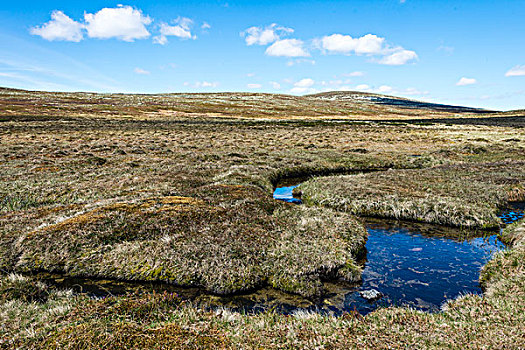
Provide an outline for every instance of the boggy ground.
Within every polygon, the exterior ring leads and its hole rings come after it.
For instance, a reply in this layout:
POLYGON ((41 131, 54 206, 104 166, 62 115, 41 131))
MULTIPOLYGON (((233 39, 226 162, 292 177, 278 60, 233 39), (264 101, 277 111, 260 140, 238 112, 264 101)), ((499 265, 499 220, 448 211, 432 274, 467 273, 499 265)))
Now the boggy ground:
POLYGON ((184 303, 173 294, 133 294, 96 300, 81 296, 74 296, 66 292, 51 290, 29 278, 14 275, 4 276, 0 282, 0 317, 2 321, 0 344, 7 348, 19 348, 80 349, 94 347, 102 349, 143 348, 159 349, 164 348, 213 349, 306 348, 345 349, 349 348, 384 349, 388 348, 523 349, 525 333, 525 220, 507 227, 502 236, 511 245, 511 249, 497 254, 483 269, 481 278, 486 289, 484 296, 466 295, 448 303, 443 312, 430 314, 403 308, 391 308, 381 309, 364 317, 357 314, 348 314, 338 317, 309 313, 297 313, 291 316, 284 316, 270 312, 253 315, 244 315, 223 309, 205 311, 184 303))
POLYGON ((443 165, 425 169, 392 170, 387 172, 363 174, 356 176, 336 176, 316 178, 301 185, 296 192, 301 192, 304 202, 313 205, 321 205, 362 216, 384 217, 425 222, 443 225, 480 228, 496 228, 502 223, 497 216, 499 210, 511 201, 523 201, 525 197, 525 160, 521 161, 512 160, 490 163, 443 165))
MULTIPOLYGON (((312 297, 323 293, 323 279, 358 279, 360 272, 354 261, 366 239, 362 226, 348 213, 317 206, 296 207, 271 200, 273 185, 284 177, 373 169, 395 169, 384 173, 362 175, 371 179, 411 171, 415 178, 449 168, 464 172, 446 179, 448 188, 461 188, 469 168, 484 169, 496 166, 494 181, 479 180, 481 174, 471 176, 490 188, 496 201, 490 208, 503 204, 509 193, 522 194, 523 177, 516 165, 524 160, 525 130, 511 127, 383 122, 346 122, 326 120, 274 120, 215 118, 199 112, 161 116, 153 105, 148 105, 148 96, 122 97, 134 113, 122 115, 118 106, 103 113, 86 103, 87 98, 103 100, 105 95, 77 95, 66 103, 50 94, 24 94, 22 109, 12 96, 1 101, 7 107, 0 123, 0 268, 4 274, 0 291, 0 338, 3 346, 70 348, 90 346, 139 348, 144 347, 285 347, 288 334, 291 346, 311 347, 316 344, 384 346, 395 344, 439 344, 451 335, 462 345, 474 340, 478 330, 495 346, 504 342, 493 335, 498 321, 500 335, 511 345, 516 345, 524 325, 522 312, 523 268, 514 247, 491 272, 486 286, 507 284, 485 298, 472 295, 451 303, 449 314, 430 315, 402 309, 389 309, 376 312, 363 319, 349 315, 339 318, 316 315, 279 316, 271 313, 248 317, 224 311, 209 313, 184 304, 177 297, 148 294, 93 300, 50 289, 30 277, 7 276, 12 272, 58 271, 72 275, 160 281, 185 285, 198 285, 216 293, 238 292, 265 285, 312 297), (475 322, 488 317, 487 326, 475 322), (152 117, 146 109, 157 111, 152 117)), ((467 202, 474 190, 469 187, 455 195, 455 200, 467 202)), ((369 181, 371 194, 381 190, 381 181, 369 181)), ((472 206, 472 215, 479 216, 489 209, 472 206)), ((417 187, 401 187, 402 183, 391 191, 409 190, 418 193, 417 187)))

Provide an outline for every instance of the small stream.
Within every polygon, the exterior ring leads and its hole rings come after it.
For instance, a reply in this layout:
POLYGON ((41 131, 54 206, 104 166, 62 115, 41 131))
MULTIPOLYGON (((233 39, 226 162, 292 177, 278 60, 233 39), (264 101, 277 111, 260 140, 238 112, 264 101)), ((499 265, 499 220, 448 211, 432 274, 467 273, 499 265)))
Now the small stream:
MULTIPOLYGON (((62 275, 45 273, 38 274, 37 278, 57 288, 68 289, 97 298, 140 291, 147 292, 151 291, 176 293, 182 298, 204 308, 226 307, 235 311, 258 312, 270 309, 287 315, 299 309, 337 315, 356 311, 364 315, 381 306, 407 306, 426 311, 438 311, 444 302, 466 293, 482 294, 478 280, 481 268, 496 252, 505 248, 494 232, 485 232, 483 236, 474 236, 461 230, 434 225, 365 218, 364 223, 369 235, 366 245, 366 256, 360 263, 364 268, 361 282, 353 284, 341 282, 325 282, 327 293, 321 300, 310 300, 268 287, 250 293, 228 296, 219 296, 208 293, 200 288, 182 288, 163 283, 141 282, 129 282, 88 278, 67 277, 62 275), (373 300, 365 299, 362 293, 372 290, 379 292, 381 296, 373 300)), ((273 197, 294 204, 302 204, 301 199, 293 197, 292 191, 301 180, 295 179, 276 188, 273 197)), ((513 208, 502 212, 500 216, 506 225, 524 217, 524 203, 517 203, 513 208)))

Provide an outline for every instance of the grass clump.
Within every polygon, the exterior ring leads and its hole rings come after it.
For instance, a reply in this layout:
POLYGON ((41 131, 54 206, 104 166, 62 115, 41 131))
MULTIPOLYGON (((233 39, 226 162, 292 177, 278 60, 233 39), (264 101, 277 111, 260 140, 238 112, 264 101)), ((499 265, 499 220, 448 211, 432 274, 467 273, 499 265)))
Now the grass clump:
POLYGON ((445 225, 478 228, 487 228, 498 227, 501 223, 496 213, 510 200, 523 199, 525 194, 520 190, 525 182, 525 162, 513 161, 511 162, 485 163, 440 166, 421 170, 395 170, 379 173, 364 174, 355 176, 339 176, 316 178, 300 185, 303 201, 312 205, 321 205, 349 212, 357 215, 403 219, 445 225))
POLYGON ((347 214, 321 208, 302 208, 276 202, 258 188, 234 185, 213 185, 200 189, 194 197, 171 196, 150 198, 134 202, 107 205, 31 232, 14 244, 17 258, 11 268, 26 272, 42 271, 65 273, 71 276, 85 276, 125 280, 160 281, 187 287, 202 287, 216 294, 230 294, 254 289, 269 283, 279 289, 309 297, 320 296, 323 290, 321 280, 326 279, 341 279, 355 281, 360 279, 360 270, 355 263, 354 257, 364 246, 367 234, 361 224, 347 214))

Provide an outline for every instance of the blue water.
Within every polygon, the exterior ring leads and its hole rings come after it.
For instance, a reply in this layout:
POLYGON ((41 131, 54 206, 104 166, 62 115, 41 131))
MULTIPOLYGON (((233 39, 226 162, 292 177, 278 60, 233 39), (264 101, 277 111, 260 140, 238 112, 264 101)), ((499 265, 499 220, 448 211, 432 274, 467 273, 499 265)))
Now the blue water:
POLYGON ((402 224, 367 226, 369 235, 366 246, 367 254, 362 283, 358 290, 376 289, 386 296, 374 303, 364 302, 358 292, 350 293, 345 295, 344 310, 355 310, 365 314, 382 305, 404 305, 427 311, 437 311, 445 300, 454 298, 466 293, 482 293, 479 283, 479 272, 495 252, 504 249, 504 245, 494 235, 463 240, 439 237, 439 228, 436 228, 435 236, 426 236, 414 228, 404 228, 402 224))
POLYGON ((298 204, 302 203, 301 199, 295 198, 294 198, 292 193, 293 189, 297 187, 297 185, 294 186, 282 187, 280 187, 276 188, 273 194, 274 199, 290 203, 298 204))
MULTIPOLYGON (((345 290, 343 305, 334 305, 331 310, 337 312, 356 310, 362 314, 366 314, 380 306, 403 305, 426 311, 437 311, 446 300, 455 298, 463 294, 470 293, 480 294, 482 292, 479 282, 480 270, 490 259, 494 253, 505 248, 494 232, 483 237, 461 238, 466 234, 459 231, 434 225, 417 225, 404 222, 390 223, 381 221, 366 224, 369 236, 366 246, 367 253, 361 285, 345 290), (361 297, 359 291, 374 289, 385 295, 381 299, 370 302, 361 297)), ((300 199, 292 197, 292 191, 296 186, 277 187, 273 198, 291 203, 301 203, 300 199)), ((500 214, 505 225, 524 217, 523 208, 518 206, 500 214)))

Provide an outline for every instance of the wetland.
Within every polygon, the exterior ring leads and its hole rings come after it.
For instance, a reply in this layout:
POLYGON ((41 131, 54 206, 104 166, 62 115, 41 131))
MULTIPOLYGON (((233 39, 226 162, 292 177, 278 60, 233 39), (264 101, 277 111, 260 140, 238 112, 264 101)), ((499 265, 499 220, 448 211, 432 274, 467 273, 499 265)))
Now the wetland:
POLYGON ((154 343, 178 348, 191 343, 197 348, 310 347, 320 344, 330 347, 444 346, 450 342, 480 346, 520 348, 525 330, 525 239, 522 203, 509 211, 507 205, 525 200, 525 134, 520 113, 494 113, 411 103, 387 103, 355 93, 298 97, 258 94, 110 95, 30 92, 2 88, 0 128, 0 345, 9 348, 43 348, 84 347, 96 341, 118 348, 135 348, 154 343), (294 191, 302 205, 273 200, 274 187, 294 187, 283 179, 306 177, 294 191), (368 302, 361 292, 374 289, 383 295, 368 302))

